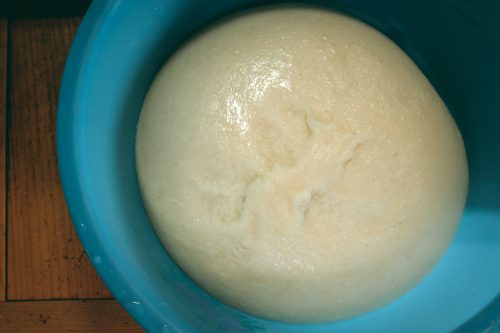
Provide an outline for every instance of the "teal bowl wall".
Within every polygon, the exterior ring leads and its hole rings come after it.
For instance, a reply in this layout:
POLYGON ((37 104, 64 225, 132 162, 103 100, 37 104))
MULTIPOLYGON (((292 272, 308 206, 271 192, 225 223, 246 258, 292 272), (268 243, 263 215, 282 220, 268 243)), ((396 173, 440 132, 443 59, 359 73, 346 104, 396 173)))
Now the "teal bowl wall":
POLYGON ((136 179, 134 148, 136 124, 145 93, 156 72, 176 47, 203 26, 229 13, 271 2, 252 0, 215 1, 175 0, 94 0, 77 34, 67 64, 60 93, 57 136, 60 168, 66 197, 74 224, 89 256, 108 287, 134 318, 149 332, 204 332, 294 332, 298 333, 343 332, 397 333, 494 332, 500 330, 500 1, 441 0, 401 1, 337 0, 308 2, 342 11, 369 23, 390 37, 408 53, 428 77, 446 102, 463 134, 470 165, 470 186, 468 203, 455 240, 434 271, 417 287, 395 302, 371 313, 349 320, 313 325, 294 325, 269 321, 246 314, 225 305, 209 295, 192 282, 169 257, 156 236, 145 214, 136 179))

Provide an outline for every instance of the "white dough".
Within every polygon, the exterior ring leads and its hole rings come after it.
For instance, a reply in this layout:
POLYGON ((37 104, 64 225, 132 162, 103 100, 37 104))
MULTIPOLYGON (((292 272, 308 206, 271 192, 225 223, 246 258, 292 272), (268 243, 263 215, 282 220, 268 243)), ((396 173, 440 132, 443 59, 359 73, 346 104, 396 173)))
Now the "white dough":
POLYGON ((408 56, 391 41, 369 26, 338 13, 318 9, 285 7, 266 9, 236 17, 216 25, 194 38, 173 55, 157 76, 145 100, 138 128, 136 147, 138 176, 147 211, 158 234, 171 256, 196 282, 222 301, 253 314, 281 321, 304 322, 332 320, 357 315, 392 301, 413 287, 431 270, 451 241, 464 207, 468 177, 466 157, 461 135, 444 104, 428 81, 408 56))

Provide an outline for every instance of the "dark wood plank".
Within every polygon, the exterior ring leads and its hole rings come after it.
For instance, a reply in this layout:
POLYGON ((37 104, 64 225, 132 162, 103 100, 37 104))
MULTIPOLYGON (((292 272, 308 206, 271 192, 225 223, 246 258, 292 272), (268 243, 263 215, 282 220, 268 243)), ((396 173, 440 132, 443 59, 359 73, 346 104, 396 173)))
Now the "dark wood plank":
POLYGON ((6 214, 5 210, 6 196, 6 131, 6 94, 7 86, 6 82, 7 76, 7 20, 5 19, 0 20, 0 302, 4 302, 5 298, 6 261, 5 244, 5 220, 6 214))
POLYGON ((61 188, 57 165, 55 134, 56 126, 57 93, 67 54, 73 37, 80 20, 76 18, 60 18, 52 19, 10 20, 11 70, 9 146, 8 223, 8 278, 7 300, 83 298, 108 297, 110 295, 91 266, 79 242, 71 224, 61 188))
POLYGON ((94 300, 92 301, 46 301, 12 302, 0 303, 0 333, 19 333, 48 332, 60 333, 64 332, 81 333, 93 332, 94 333, 133 333, 144 332, 128 315, 115 300, 94 300))
POLYGON ((37 18, 81 16, 85 13, 92 0, 42 0, 12 0, 9 4, 9 16, 11 19, 26 18, 37 18))

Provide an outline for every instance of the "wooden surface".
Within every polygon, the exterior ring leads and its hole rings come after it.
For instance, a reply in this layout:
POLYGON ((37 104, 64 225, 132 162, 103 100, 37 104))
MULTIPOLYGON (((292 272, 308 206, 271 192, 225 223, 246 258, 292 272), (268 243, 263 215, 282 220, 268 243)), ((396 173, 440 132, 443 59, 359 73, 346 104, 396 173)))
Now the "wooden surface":
POLYGON ((114 300, 88 301, 48 301, 16 302, 0 303, 0 333, 66 332, 76 332, 81 333, 85 332, 104 333, 134 333, 139 331, 134 322, 129 317, 124 315, 122 308, 114 300))
POLYGON ((6 225, 5 221, 6 217, 6 146, 6 98, 7 56, 7 21, 0 19, 0 302, 5 301, 5 296, 6 286, 5 282, 6 276, 6 251, 5 241, 6 237, 5 229, 6 225))
POLYGON ((71 223, 65 203, 58 173, 55 141, 57 98, 61 76, 68 52, 82 13, 75 17, 63 16, 59 10, 56 17, 37 17, 36 10, 29 10, 29 1, 23 0, 28 6, 25 13, 17 11, 7 13, 0 8, 0 89, 0 332, 143 332, 111 296, 91 265, 80 244, 71 223))
POLYGON ((9 137, 8 230, 8 300, 110 297, 109 293, 100 281, 79 244, 69 218, 59 180, 55 141, 57 93, 67 53, 79 20, 74 18, 15 20, 10 24, 10 111, 9 137))

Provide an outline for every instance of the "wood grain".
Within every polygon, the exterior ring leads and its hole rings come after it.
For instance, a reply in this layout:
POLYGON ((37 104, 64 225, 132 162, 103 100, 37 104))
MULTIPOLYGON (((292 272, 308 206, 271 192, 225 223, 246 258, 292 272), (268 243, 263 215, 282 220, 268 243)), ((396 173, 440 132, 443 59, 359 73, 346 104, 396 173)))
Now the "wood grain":
POLYGON ((65 332, 80 333, 88 332, 99 333, 131 333, 144 332, 125 312, 116 302, 111 300, 105 301, 46 301, 14 302, 0 303, 0 333, 13 333, 54 332, 61 333, 65 332))
POLYGON ((0 333, 71 332, 135 333, 143 331, 128 315, 115 300, 104 299, 80 300, 110 296, 89 262, 76 236, 69 218, 61 188, 58 172, 55 140, 57 97, 61 75, 68 51, 80 18, 53 18, 74 15, 81 16, 91 0, 78 0, 71 2, 60 0, 23 0, 16 2, 11 1, 8 16, 5 1, 0 0, 0 333), (70 298, 75 300, 56 300, 70 298))
POLYGON ((0 302, 5 301, 5 293, 6 265, 5 261, 6 257, 5 250, 5 234, 6 204, 6 149, 6 111, 7 71, 7 20, 0 20, 0 302))
POLYGON ((76 236, 68 214, 61 188, 57 165, 55 134, 56 126, 57 93, 67 54, 80 19, 76 18, 14 20, 10 21, 11 69, 9 146, 8 215, 8 251, 7 266, 8 300, 83 298, 110 297, 110 295, 91 266, 76 236))

